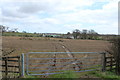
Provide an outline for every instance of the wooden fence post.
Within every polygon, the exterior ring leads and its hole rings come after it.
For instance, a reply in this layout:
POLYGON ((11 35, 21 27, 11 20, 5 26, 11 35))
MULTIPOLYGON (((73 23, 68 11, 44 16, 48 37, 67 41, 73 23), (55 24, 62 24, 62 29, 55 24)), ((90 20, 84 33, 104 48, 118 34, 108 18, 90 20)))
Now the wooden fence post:
POLYGON ((117 57, 116 62, 116 74, 119 75, 120 75, 120 62, 119 57, 117 57))
POLYGON ((8 75, 8 66, 7 61, 7 57, 5 57, 5 75, 6 79, 8 75))
POLYGON ((18 57, 18 61, 19 71, 19 76, 21 76, 21 64, 20 57, 18 57))
POLYGON ((22 68, 21 73, 21 77, 24 77, 24 72, 25 74, 24 67, 24 53, 22 53, 21 58, 21 70, 22 68))
POLYGON ((106 71, 106 53, 102 53, 102 70, 103 72, 106 71))
POLYGON ((110 71, 112 71, 113 63, 113 57, 111 57, 110 60, 110 71))
POLYGON ((118 56, 118 75, 120 75, 120 53, 118 56))
MULTIPOLYGON (((118 65, 118 75, 120 75, 120 60, 119 58, 118 65)), ((120 59, 120 56, 119 57, 120 59)))

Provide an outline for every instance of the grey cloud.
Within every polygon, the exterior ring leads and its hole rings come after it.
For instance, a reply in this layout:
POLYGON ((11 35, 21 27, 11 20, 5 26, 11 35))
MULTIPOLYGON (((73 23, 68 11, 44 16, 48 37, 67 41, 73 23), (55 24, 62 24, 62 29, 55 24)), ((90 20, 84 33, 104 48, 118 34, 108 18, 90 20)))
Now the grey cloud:
POLYGON ((17 19, 8 17, 2 17, 2 21, 3 23, 6 22, 12 22, 19 21, 17 19))
POLYGON ((30 15, 41 11, 43 11, 41 12, 46 11, 50 9, 49 5, 46 4, 48 3, 44 3, 44 4, 37 2, 39 3, 35 2, 23 2, 19 3, 13 4, 13 6, 8 6, 10 5, 6 6, 3 6, 1 12, 2 15, 6 17, 19 18, 24 18, 30 16, 30 15))
POLYGON ((14 17, 19 18, 23 18, 28 16, 25 14, 23 14, 19 12, 15 9, 10 9, 13 7, 6 9, 8 8, 2 8, 2 15, 7 17, 11 17, 16 18, 14 17))
POLYGON ((33 15, 40 12, 48 12, 46 13, 56 12, 54 11, 55 5, 56 4, 51 2, 45 1, 42 1, 38 2, 17 2, 9 3, 5 3, 2 9, 2 15, 6 17, 19 18, 24 18, 30 16, 31 16, 31 13, 33 15), (9 6, 4 6, 7 5, 9 6))
POLYGON ((18 11, 22 12, 23 13, 31 13, 29 14, 36 13, 42 11, 46 11, 51 8, 50 7, 48 4, 43 4, 35 2, 33 3, 34 2, 30 2, 28 3, 26 5, 26 3, 19 8, 18 11))

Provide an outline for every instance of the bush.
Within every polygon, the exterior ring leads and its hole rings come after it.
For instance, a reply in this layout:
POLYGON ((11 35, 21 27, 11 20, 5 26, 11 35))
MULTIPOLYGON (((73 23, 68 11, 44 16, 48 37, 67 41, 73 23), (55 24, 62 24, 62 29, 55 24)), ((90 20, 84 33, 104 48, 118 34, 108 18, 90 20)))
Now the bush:
POLYGON ((117 74, 120 75, 120 37, 116 37, 116 38, 110 40, 110 41, 112 44, 113 45, 109 47, 109 51, 108 49, 107 52, 114 56, 115 59, 117 64, 116 67, 117 68, 116 71, 117 74))

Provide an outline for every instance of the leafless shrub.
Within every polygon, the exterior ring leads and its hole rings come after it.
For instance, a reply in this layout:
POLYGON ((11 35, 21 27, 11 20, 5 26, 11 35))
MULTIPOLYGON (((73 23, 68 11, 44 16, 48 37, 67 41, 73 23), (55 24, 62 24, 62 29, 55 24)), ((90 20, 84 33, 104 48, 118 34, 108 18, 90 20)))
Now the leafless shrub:
POLYGON ((59 40, 59 42, 63 42, 63 40, 59 40))
POLYGON ((22 37, 18 39, 22 40, 34 40, 32 38, 24 37, 22 37))
POLYGON ((109 50, 106 50, 107 52, 114 56, 115 59, 117 64, 116 66, 117 70, 116 68, 116 73, 120 75, 120 37, 117 37, 110 40, 110 41, 112 44, 113 45, 109 47, 109 50))
POLYGON ((6 56, 9 55, 15 51, 17 49, 12 49, 14 48, 10 49, 2 49, 2 56, 6 56))

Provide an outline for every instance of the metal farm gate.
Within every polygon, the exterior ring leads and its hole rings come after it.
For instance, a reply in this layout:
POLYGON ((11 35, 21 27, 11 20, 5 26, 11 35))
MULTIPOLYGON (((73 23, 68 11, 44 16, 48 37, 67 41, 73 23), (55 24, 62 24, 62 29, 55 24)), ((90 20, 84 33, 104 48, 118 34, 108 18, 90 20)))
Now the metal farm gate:
MULTIPOLYGON (((66 71, 85 72, 88 71, 101 70, 102 68, 102 60, 103 58, 102 53, 98 52, 30 52, 25 54, 26 71, 27 75, 42 75, 57 74, 63 73, 66 71)), ((24 66, 23 67, 22 71, 23 70, 24 70, 24 67, 24 66)), ((24 62, 23 60, 23 66, 24 65, 24 62)), ((23 72, 22 74, 24 75, 24 71, 23 72)), ((24 58, 24 54, 22 57, 24 58)))

